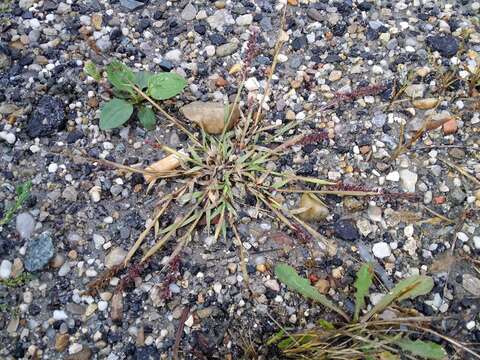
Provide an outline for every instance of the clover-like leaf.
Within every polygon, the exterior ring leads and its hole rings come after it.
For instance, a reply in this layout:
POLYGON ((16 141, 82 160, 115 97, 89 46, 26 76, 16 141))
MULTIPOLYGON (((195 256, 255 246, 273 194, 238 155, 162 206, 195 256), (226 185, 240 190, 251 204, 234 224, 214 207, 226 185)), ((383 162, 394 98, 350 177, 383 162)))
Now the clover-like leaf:
POLYGON ((100 128, 104 130, 116 128, 124 124, 129 119, 133 112, 133 106, 128 102, 122 99, 115 98, 111 100, 102 106, 100 114, 100 128))
POLYGON ((155 114, 151 108, 146 106, 140 106, 137 115, 140 122, 141 122, 145 129, 150 130, 154 129, 156 123, 155 114))
POLYGON ((154 75, 149 79, 148 84, 148 92, 151 97, 157 100, 163 100, 171 98, 181 93, 187 84, 186 80, 181 76, 175 73, 171 72, 167 72, 165 73, 161 73, 154 75))

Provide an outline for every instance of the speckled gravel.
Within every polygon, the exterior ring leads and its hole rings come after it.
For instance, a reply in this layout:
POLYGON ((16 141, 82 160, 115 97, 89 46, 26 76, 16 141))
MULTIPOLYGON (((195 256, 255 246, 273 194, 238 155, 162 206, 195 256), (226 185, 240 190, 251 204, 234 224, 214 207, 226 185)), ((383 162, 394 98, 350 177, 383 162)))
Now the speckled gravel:
MULTIPOLYGON (((105 270, 121 262, 150 217, 156 198, 146 193, 142 176, 123 174, 85 159, 85 154, 129 165, 147 165, 165 155, 151 146, 156 137, 177 150, 186 145, 187 138, 160 119, 155 131, 145 132, 134 119, 121 129, 105 132, 98 128, 99 108, 111 94, 81 71, 87 59, 101 66, 116 58, 137 69, 178 72, 189 81, 185 93, 163 105, 176 117, 180 107, 193 101, 233 101, 239 84, 229 70, 243 59, 250 32, 258 31, 257 51, 248 74, 242 106, 262 98, 285 1, 123 0, 19 0, 0 12, 0 216, 15 199, 15 186, 29 179, 33 182, 32 194, 11 222, 0 229, 0 280, 14 279, 30 270, 32 277, 14 288, 0 283, 0 357, 4 359, 171 359, 180 317, 188 309, 179 355, 186 359, 240 359, 251 345, 261 359, 282 358, 275 348, 264 344, 278 329, 270 317, 290 328, 309 326, 321 318, 334 319, 334 315, 288 291, 273 276, 272 268, 279 260, 291 264, 303 275, 318 279, 317 288, 352 312, 354 275, 360 261, 371 261, 386 287, 410 274, 425 273, 434 277, 435 286, 431 294, 403 304, 425 315, 453 317, 432 324, 438 332, 469 342, 480 342, 480 278, 475 266, 480 250, 480 129, 479 84, 470 85, 471 73, 480 67, 480 2, 469 0, 450 1, 308 0, 288 1, 285 29, 289 39, 281 50, 264 121, 270 125, 298 121, 301 125, 278 141, 300 133, 319 135, 316 141, 295 146, 275 164, 278 171, 294 170, 299 174, 342 182, 343 188, 369 190, 381 188, 395 195, 369 198, 327 196, 328 217, 311 225, 337 246, 327 253, 318 246, 318 239, 305 239, 255 211, 255 202, 246 198, 244 212, 239 214, 239 229, 249 262, 250 292, 244 287, 237 251, 231 237, 215 242, 200 230, 169 274, 160 273, 161 260, 173 251, 174 244, 166 245, 124 295, 114 294, 118 277, 96 295, 84 295, 85 286, 105 270), (396 159, 391 159, 404 125, 406 142, 422 127, 426 118, 445 120, 396 159), (47 235, 53 242, 41 241, 41 251, 31 247, 47 235), (430 210, 452 220, 437 222, 430 210), (415 193, 418 199, 405 199, 405 192, 415 193)), ((288 194, 284 204, 294 209, 300 197, 288 194)), ((162 182, 157 191, 168 194, 175 184, 162 182)), ((163 226, 175 220, 174 212, 161 220, 163 226)))

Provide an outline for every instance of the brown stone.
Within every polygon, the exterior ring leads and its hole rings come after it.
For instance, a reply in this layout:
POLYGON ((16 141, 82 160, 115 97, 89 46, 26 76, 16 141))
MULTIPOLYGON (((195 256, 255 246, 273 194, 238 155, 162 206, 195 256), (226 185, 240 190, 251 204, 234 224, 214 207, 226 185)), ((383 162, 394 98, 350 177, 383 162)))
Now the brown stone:
POLYGON ((328 280, 324 279, 320 279, 315 283, 315 287, 320 293, 324 294, 328 293, 328 291, 330 288, 330 283, 328 280))
POLYGON ((90 348, 84 347, 80 352, 73 354, 70 355, 65 358, 67 360, 87 360, 91 359, 92 355, 92 350, 91 352, 90 348))
POLYGON ((456 133, 458 129, 457 123, 456 119, 454 119, 452 118, 443 124, 443 131, 445 135, 450 135, 456 133))
POLYGON ((67 347, 69 343, 69 335, 67 334, 59 334, 56 336, 55 343, 55 350, 58 352, 63 352, 67 347))

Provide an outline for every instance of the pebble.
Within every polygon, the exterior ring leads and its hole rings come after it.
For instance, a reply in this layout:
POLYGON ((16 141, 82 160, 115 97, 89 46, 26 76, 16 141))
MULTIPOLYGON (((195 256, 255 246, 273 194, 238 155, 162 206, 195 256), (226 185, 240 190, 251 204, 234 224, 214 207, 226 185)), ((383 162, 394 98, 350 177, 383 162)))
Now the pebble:
POLYGON ((120 0, 120 5, 131 11, 133 11, 141 8, 145 6, 145 4, 141 2, 134 0, 120 0))
POLYGON ((12 263, 8 260, 2 260, 1 264, 0 265, 0 278, 3 279, 9 279, 12 273, 12 263))
POLYGON ((280 291, 280 286, 278 282, 277 281, 273 279, 268 279, 270 280, 265 281, 265 283, 264 283, 266 287, 276 292, 280 291))
POLYGON ((423 98, 425 90, 425 85, 423 84, 411 84, 406 87, 404 92, 405 92, 406 95, 414 99, 419 98, 423 98))
POLYGON ((258 90, 260 85, 259 84, 256 78, 252 77, 249 77, 245 82, 245 88, 249 91, 254 91, 258 90))
POLYGON ((114 247, 105 258, 105 266, 110 269, 117 265, 119 265, 125 260, 127 253, 123 248, 119 247, 114 247))
POLYGON ((385 242, 380 242, 375 244, 374 244, 372 248, 372 251, 375 257, 382 259, 390 256, 391 254, 391 249, 389 245, 385 242))
POLYGON ((242 26, 247 26, 251 24, 253 20, 253 15, 251 14, 247 14, 239 16, 238 16, 236 20, 237 25, 242 26))
MULTIPOLYGON (((9 144, 13 144, 16 142, 16 138, 15 134, 4 131, 0 131, 0 139, 5 141, 9 144)), ((2 68, 1 64, 0 67, 1 68, 2 68)), ((1 63, 1 59, 0 61, 1 63)))
POLYGON ((53 315, 54 320, 58 321, 62 321, 68 319, 68 315, 62 310, 54 310, 53 315))
POLYGON ((349 241, 353 241, 359 239, 360 235, 358 231, 353 222, 352 222, 348 220, 340 220, 335 223, 334 227, 335 235, 343 240, 349 241))
POLYGON ((218 46, 216 49, 216 55, 219 57, 224 57, 233 54, 237 49, 239 44, 231 42, 218 46))
POLYGON ((16 220, 16 230, 19 234, 21 239, 29 239, 33 233, 35 228, 35 220, 29 213, 25 212, 17 215, 16 220))
POLYGON ((475 296, 480 296, 480 279, 470 274, 465 274, 463 275, 462 284, 463 288, 468 292, 475 296))
POLYGON ((68 346, 70 337, 69 334, 58 334, 55 339, 55 350, 58 352, 63 352, 67 347, 68 346))
POLYGON ((60 98, 47 95, 44 95, 39 101, 27 123, 26 129, 27 133, 30 138, 50 136, 65 128, 67 119, 63 102, 60 98))
POLYGON ((174 49, 167 52, 164 57, 166 60, 171 61, 177 63, 181 61, 182 55, 182 51, 179 49, 174 49))
POLYGON ((443 34, 441 35, 437 35, 431 36, 426 39, 427 44, 432 50, 437 51, 444 57, 449 58, 455 56, 459 49, 459 44, 457 39, 453 36, 449 34, 443 34))
POLYGON ((186 21, 190 21, 194 20, 197 14, 197 10, 195 6, 193 4, 189 3, 184 7, 184 8, 182 12, 181 13, 181 18, 186 21))
POLYGON ((27 247, 24 262, 25 267, 29 272, 33 272, 38 271, 44 268, 52 258, 54 254, 54 250, 53 241, 51 236, 48 232, 44 232, 38 237, 31 240, 27 243, 27 247))
POLYGON ((394 171, 386 175, 386 180, 394 182, 398 182, 400 179, 400 175, 398 171, 394 171))
POLYGON ((415 187, 418 179, 418 175, 415 173, 407 169, 401 169, 399 172, 401 183, 403 189, 408 192, 415 192, 415 187))

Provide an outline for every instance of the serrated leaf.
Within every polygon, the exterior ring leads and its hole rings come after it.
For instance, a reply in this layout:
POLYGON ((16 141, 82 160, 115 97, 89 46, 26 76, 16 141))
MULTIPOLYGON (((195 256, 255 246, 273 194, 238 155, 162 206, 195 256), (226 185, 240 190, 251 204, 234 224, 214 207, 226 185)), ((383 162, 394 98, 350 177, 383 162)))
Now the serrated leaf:
POLYGON ((356 280, 354 284, 356 289, 355 298, 355 304, 354 321, 357 321, 361 310, 365 305, 365 297, 367 297, 369 293, 369 287, 371 286, 373 279, 373 268, 371 264, 363 264, 359 270, 356 275, 356 280))
POLYGON ((407 351, 416 356, 426 359, 430 359, 439 360, 447 358, 447 353, 443 347, 433 342, 428 341, 416 340, 414 341, 407 338, 403 338, 395 341, 395 344, 401 348, 402 350, 407 351))
POLYGON ((101 74, 99 70, 98 70, 96 66, 93 62, 89 60, 89 61, 86 62, 84 66, 84 72, 95 80, 98 81, 101 79, 101 74))
POLYGON ((171 98, 181 93, 187 84, 186 80, 181 76, 177 74, 172 72, 162 73, 154 75, 149 79, 148 84, 148 92, 151 97, 157 100, 163 100, 171 98))
POLYGON ((126 92, 133 94, 134 92, 132 87, 135 82, 135 74, 132 70, 122 63, 114 59, 106 68, 108 81, 118 90, 126 92))
POLYGON ((149 79, 153 76, 154 76, 154 74, 147 71, 141 71, 134 73, 135 77, 135 84, 142 90, 146 88, 147 88, 149 79))
POLYGON ((362 322, 366 321, 376 313, 380 313, 394 302, 403 300, 409 298, 414 298, 418 296, 428 294, 434 286, 433 279, 429 277, 421 275, 415 275, 401 281, 387 294, 383 298, 362 318, 362 322))
POLYGON ((140 122, 141 122, 145 129, 150 130, 154 129, 155 127, 156 121, 155 114, 151 108, 146 106, 140 106, 137 115, 140 122))
POLYGON ((133 112, 133 106, 128 102, 124 100, 115 98, 111 100, 102 106, 100 114, 100 128, 103 130, 111 129, 119 127, 125 123, 129 119, 133 112))
POLYGON ((275 276, 284 284, 291 290, 297 292, 306 298, 313 300, 336 312, 348 321, 349 319, 348 315, 342 310, 334 304, 327 298, 322 294, 319 293, 316 288, 310 285, 310 281, 304 278, 300 277, 294 268, 286 264, 281 263, 275 266, 275 276))

